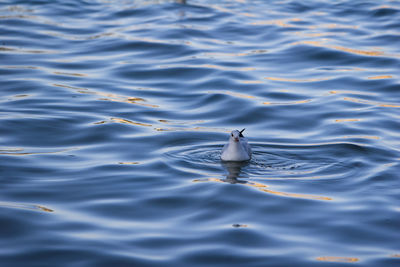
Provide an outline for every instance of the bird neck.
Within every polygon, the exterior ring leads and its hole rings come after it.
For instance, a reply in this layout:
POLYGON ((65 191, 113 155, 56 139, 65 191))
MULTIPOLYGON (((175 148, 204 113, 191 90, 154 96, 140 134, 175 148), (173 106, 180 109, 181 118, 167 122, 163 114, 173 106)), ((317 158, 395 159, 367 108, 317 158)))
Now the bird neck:
POLYGON ((237 142, 233 140, 230 140, 229 147, 230 147, 232 151, 237 150, 243 150, 243 147, 241 143, 240 142, 240 141, 237 142))

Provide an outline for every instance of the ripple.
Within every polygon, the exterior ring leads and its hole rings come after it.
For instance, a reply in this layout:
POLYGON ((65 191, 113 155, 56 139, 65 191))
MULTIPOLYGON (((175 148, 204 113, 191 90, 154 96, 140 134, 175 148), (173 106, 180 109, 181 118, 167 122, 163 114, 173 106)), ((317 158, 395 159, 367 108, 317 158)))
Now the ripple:
POLYGON ((1 263, 5 266, 43 265, 64 266, 205 266, 305 266, 323 264, 361 263, 366 266, 385 266, 398 264, 398 176, 400 149, 398 140, 399 76, 399 3, 395 1, 366 2, 294 1, 175 1, 171 0, 105 1, 8 1, 0 1, 0 76, 0 171, 2 189, 0 242, 2 246, 1 263), (244 127, 253 149, 252 160, 241 163, 220 162, 220 152, 231 130, 244 127))
POLYGON ((165 153, 167 157, 178 160, 182 160, 189 163, 196 164, 208 163, 215 164, 220 162, 220 153, 221 145, 199 145, 192 147, 185 147, 178 150, 172 150, 168 149, 165 153))
POLYGON ((317 261, 334 262, 345 262, 343 263, 358 262, 359 260, 359 259, 355 257, 349 257, 331 256, 323 256, 321 257, 317 257, 316 259, 317 261))
MULTIPOLYGON (((344 162, 344 159, 337 160, 334 155, 324 155, 320 152, 328 150, 324 147, 336 146, 335 144, 313 145, 312 146, 284 145, 252 144, 253 156, 249 163, 246 163, 242 166, 238 166, 237 175, 246 179, 267 180, 293 179, 300 180, 330 179, 336 174, 344 177, 349 169, 344 162), (304 156, 313 153, 320 156, 313 157, 308 156, 304 156)), ((183 162, 190 165, 197 166, 201 169, 210 166, 221 166, 226 169, 226 164, 221 163, 220 156, 222 145, 212 144, 214 145, 204 145, 190 147, 182 147, 178 149, 169 149, 165 152, 165 156, 175 161, 183 162)), ((220 176, 222 173, 216 173, 212 176, 220 176)), ((352 144, 357 150, 362 148, 352 144)), ((342 144, 338 143, 339 146, 349 146, 346 144, 342 144)), ((211 173, 204 173, 205 177, 211 173)))
POLYGON ((4 202, 0 202, 0 207, 10 208, 19 209, 23 209, 35 211, 53 212, 55 211, 51 209, 43 206, 41 205, 28 204, 20 203, 4 202))
POLYGON ((77 148, 72 148, 60 150, 50 150, 39 148, 40 149, 14 148, 0 148, 0 155, 15 156, 25 156, 43 154, 51 154, 62 153, 74 150, 77 148))

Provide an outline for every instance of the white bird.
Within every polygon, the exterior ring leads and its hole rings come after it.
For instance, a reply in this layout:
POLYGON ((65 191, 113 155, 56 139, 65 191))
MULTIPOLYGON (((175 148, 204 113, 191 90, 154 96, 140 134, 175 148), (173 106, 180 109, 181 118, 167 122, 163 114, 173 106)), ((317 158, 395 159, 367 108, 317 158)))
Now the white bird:
POLYGON ((236 130, 232 131, 228 143, 224 145, 223 150, 222 148, 221 159, 224 161, 245 161, 250 159, 251 158, 251 154, 252 152, 247 140, 242 134, 245 129, 244 129, 240 131, 236 130))

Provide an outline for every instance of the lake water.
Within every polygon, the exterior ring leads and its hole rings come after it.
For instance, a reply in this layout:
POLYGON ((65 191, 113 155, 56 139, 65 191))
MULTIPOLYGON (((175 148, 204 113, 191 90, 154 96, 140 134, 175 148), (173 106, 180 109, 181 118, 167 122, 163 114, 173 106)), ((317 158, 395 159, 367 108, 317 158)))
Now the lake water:
POLYGON ((0 4, 0 266, 337 266, 348 264, 362 266, 400 266, 400 1, 254 1, 246 0, 227 1, 34 0, 4 0, 0 4), (242 164, 220 163, 220 151, 232 130, 244 128, 253 150, 252 161, 242 164))

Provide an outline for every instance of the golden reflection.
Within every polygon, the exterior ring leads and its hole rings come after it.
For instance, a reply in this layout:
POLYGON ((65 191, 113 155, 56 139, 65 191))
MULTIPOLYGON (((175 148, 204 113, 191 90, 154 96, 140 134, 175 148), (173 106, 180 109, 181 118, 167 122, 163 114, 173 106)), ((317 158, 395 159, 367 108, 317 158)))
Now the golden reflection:
POLYGON ((259 84, 263 83, 263 81, 257 80, 243 80, 245 81, 240 81, 241 83, 248 84, 259 84))
MULTIPOLYGON (((311 176, 309 177, 275 177, 263 178, 259 178, 257 179, 268 180, 308 180, 323 179, 323 176, 311 176)), ((312 173, 312 171, 304 171, 306 172, 301 172, 303 174, 312 173)), ((287 172, 290 174, 299 174, 300 172, 287 172)))
POLYGON ((53 72, 54 74, 58 75, 73 76, 80 77, 84 77, 88 76, 86 74, 74 73, 61 72, 55 71, 57 72, 53 72))
POLYGON ((272 77, 265 77, 264 79, 276 81, 293 82, 311 82, 324 81, 330 79, 330 77, 323 78, 319 78, 301 79, 284 78, 272 77))
POLYGON ((387 8, 396 8, 394 6, 386 5, 380 5, 382 6, 374 7, 370 10, 386 9, 387 8))
POLYGON ((357 135, 353 135, 351 136, 342 136, 342 138, 347 139, 353 138, 368 139, 373 139, 377 140, 381 138, 377 136, 367 136, 357 135))
POLYGON ((58 84, 53 84, 53 86, 65 88, 69 89, 80 90, 86 90, 88 89, 77 87, 76 87, 68 85, 58 84))
POLYGON ((310 195, 294 193, 291 193, 274 191, 266 189, 259 189, 261 190, 268 193, 287 197, 300 198, 310 199, 317 200, 323 200, 328 201, 333 199, 329 197, 310 195))
POLYGON ((123 165, 136 165, 141 163, 138 162, 118 162, 118 164, 123 165))
POLYGON ((299 32, 295 32, 296 35, 299 35, 309 37, 320 37, 334 35, 333 33, 311 33, 299 32))
POLYGON ((363 50, 355 49, 339 46, 328 46, 331 48, 335 48, 333 49, 340 50, 346 52, 363 55, 370 56, 380 56, 384 54, 383 52, 379 51, 367 51, 363 50))
POLYGON ((389 256, 391 257, 400 258, 400 254, 393 254, 391 255, 389 256))
POLYGON ((360 99, 348 97, 345 97, 344 100, 356 103, 371 105, 382 107, 388 107, 399 108, 400 106, 400 105, 396 104, 381 103, 367 100, 360 99))
POLYGON ((251 13, 245 12, 243 13, 241 13, 239 14, 247 17, 257 17, 257 15, 251 13))
POLYGON ((66 88, 75 90, 77 92, 82 94, 86 94, 100 96, 99 100, 110 101, 133 104, 147 107, 158 108, 159 106, 157 105, 145 103, 143 103, 148 101, 142 98, 126 96, 111 93, 107 93, 90 90, 83 88, 75 87, 67 85, 59 84, 53 84, 54 86, 66 88))
POLYGON ((243 67, 238 70, 245 71, 253 71, 257 69, 253 67, 243 67))
MULTIPOLYGON (((333 199, 329 197, 312 195, 296 193, 283 192, 266 189, 269 187, 266 185, 261 183, 245 181, 236 180, 234 183, 248 186, 253 187, 263 192, 280 196, 296 198, 307 199, 319 200, 328 201, 333 200, 333 199)), ((224 183, 228 182, 233 183, 232 180, 231 182, 232 178, 231 176, 231 180, 225 179, 227 180, 216 178, 209 178, 204 180, 200 179, 196 179, 192 181, 194 182, 217 182, 224 183)))
POLYGON ((305 99, 307 100, 303 100, 288 102, 264 102, 261 104, 268 105, 288 105, 303 104, 308 103, 312 101, 311 99, 305 99))
POLYGON ((376 76, 368 77, 368 79, 387 79, 394 78, 390 75, 379 75, 381 76, 376 76))
POLYGON ((153 125, 149 124, 143 123, 131 121, 126 119, 118 118, 112 118, 108 121, 103 121, 93 123, 95 124, 104 124, 110 122, 114 122, 118 123, 129 124, 139 126, 151 127, 153 125))
POLYGON ((200 65, 196 65, 186 66, 189 67, 202 67, 207 68, 218 69, 222 69, 222 70, 226 69, 225 67, 211 64, 204 64, 200 65))
POLYGON ((319 261, 334 262, 344 262, 348 263, 353 262, 358 262, 359 260, 358 258, 352 257, 347 257, 329 256, 321 256, 323 257, 318 257, 315 259, 319 261))
POLYGON ((330 24, 325 24, 320 27, 331 28, 343 28, 356 29, 359 27, 355 25, 349 25, 339 24, 334 23, 330 24))
POLYGON ((353 91, 339 91, 333 90, 328 92, 331 94, 350 94, 367 95, 376 95, 376 93, 370 92, 353 91))
MULTIPOLYGON (((108 96, 105 98, 100 98, 99 100, 109 101, 113 101, 117 102, 133 104, 149 107, 156 108, 160 106, 156 105, 144 103, 146 100, 142 98, 135 97, 131 97, 121 96, 114 94, 110 94, 98 92, 97 92, 93 94, 100 95, 108 96)), ((92 92, 87 92, 85 91, 81 93, 88 93, 92 94, 92 92)))
POLYGON ((360 121, 360 119, 336 119, 335 122, 340 122, 338 123, 343 122, 353 122, 360 121))
POLYGON ((320 11, 315 11, 310 13, 312 14, 310 15, 317 16, 327 16, 328 14, 328 13, 320 11))
POLYGON ((319 47, 323 47, 333 49, 342 51, 355 54, 370 56, 380 56, 384 54, 384 52, 378 51, 369 51, 356 49, 345 47, 340 46, 323 44, 322 42, 318 41, 302 41, 298 42, 295 42, 291 44, 293 45, 297 45, 306 44, 315 46, 319 47))
POLYGON ((381 104, 378 106, 383 107, 392 107, 396 108, 400 107, 400 105, 388 104, 381 104))
POLYGON ((393 163, 389 163, 383 164, 383 166, 388 167, 392 167, 398 164, 399 163, 391 162, 393 163))
POLYGON ((158 127, 153 129, 160 132, 167 131, 199 131, 220 132, 227 133, 231 132, 227 129, 223 128, 215 128, 198 126, 194 127, 185 127, 185 126, 202 123, 203 123, 207 122, 203 120, 191 121, 185 121, 173 120, 159 119, 158 121, 163 124, 169 125, 172 127, 166 127, 168 128, 158 127))
POLYGON ((0 202, 0 207, 10 208, 25 209, 36 211, 53 212, 54 212, 54 210, 41 205, 25 204, 21 203, 5 202, 0 202))
POLYGON ((340 68, 342 69, 336 68, 329 71, 340 72, 344 72, 359 71, 365 71, 367 70, 360 68, 355 67, 351 68, 340 68))
POLYGON ((286 23, 285 21, 281 20, 263 20, 261 21, 257 21, 250 24, 253 25, 274 25, 282 27, 294 27, 294 25, 286 23))
POLYGON ((41 210, 47 212, 53 212, 55 211, 51 209, 40 205, 37 205, 36 207, 41 210))

